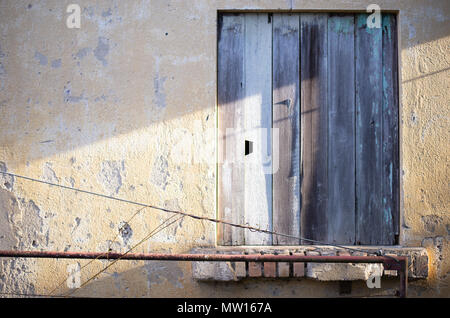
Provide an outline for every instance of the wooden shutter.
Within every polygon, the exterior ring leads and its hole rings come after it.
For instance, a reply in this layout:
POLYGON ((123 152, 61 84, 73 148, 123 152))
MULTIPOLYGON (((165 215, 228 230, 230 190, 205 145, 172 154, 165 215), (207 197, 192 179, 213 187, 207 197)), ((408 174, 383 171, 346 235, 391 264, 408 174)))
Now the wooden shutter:
MULTIPOLYGON (((398 233, 398 172, 399 168, 398 141, 398 98, 396 16, 383 13, 382 28, 370 28, 366 25, 368 14, 262 14, 221 14, 218 32, 219 184, 219 217, 227 221, 272 230, 276 232, 330 243, 349 244, 395 244, 395 238, 398 233)), ((298 239, 267 235, 227 226, 219 226, 219 242, 225 245, 295 245, 303 243, 298 239)))

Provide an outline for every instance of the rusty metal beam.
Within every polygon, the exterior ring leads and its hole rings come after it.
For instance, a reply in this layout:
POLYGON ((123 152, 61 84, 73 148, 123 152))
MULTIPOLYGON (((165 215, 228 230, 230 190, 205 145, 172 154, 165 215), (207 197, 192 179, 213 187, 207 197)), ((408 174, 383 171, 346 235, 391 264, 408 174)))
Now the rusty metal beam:
POLYGON ((72 259, 92 259, 113 260, 117 259, 126 260, 148 260, 171 261, 206 261, 210 262, 217 261, 252 262, 300 262, 305 263, 309 262, 314 263, 381 263, 386 270, 398 270, 400 281, 399 297, 406 297, 407 290, 408 270, 408 259, 404 256, 398 256, 394 257, 388 256, 350 256, 346 255, 338 256, 295 255, 249 254, 178 254, 156 253, 122 253, 110 252, 106 253, 98 252, 67 252, 45 251, 25 251, 9 250, 7 251, 0 251, 0 258, 4 257, 21 258, 49 258, 72 259))
POLYGON ((63 258, 86 259, 111 259, 134 260, 155 260, 178 261, 240 261, 263 262, 306 262, 329 263, 390 263, 395 262, 392 258, 383 256, 317 256, 291 255, 253 254, 249 255, 243 254, 178 254, 156 253, 121 253, 111 252, 107 253, 101 252, 64 252, 42 251, 14 251, 0 251, 0 257, 13 257, 36 258, 63 258))
POLYGON ((403 257, 399 260, 400 264, 400 268, 398 271, 399 276, 400 280, 400 287, 398 296, 402 298, 406 298, 407 296, 408 276, 408 259, 407 257, 403 257))

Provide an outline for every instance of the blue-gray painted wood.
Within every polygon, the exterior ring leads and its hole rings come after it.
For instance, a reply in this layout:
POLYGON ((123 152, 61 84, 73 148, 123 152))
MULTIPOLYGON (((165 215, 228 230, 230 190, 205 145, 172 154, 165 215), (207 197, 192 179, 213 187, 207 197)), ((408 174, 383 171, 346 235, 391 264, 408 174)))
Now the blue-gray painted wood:
POLYGON ((356 107, 357 111, 356 118, 356 194, 357 198, 356 221, 356 244, 367 245, 374 245, 383 244, 388 241, 383 235, 384 223, 382 197, 382 117, 382 32, 381 28, 371 28, 366 24, 368 14, 357 14, 356 19, 356 45, 355 49, 356 61, 356 107))
MULTIPOLYGON (((244 202, 245 198, 244 187, 244 172, 243 159, 245 146, 242 133, 244 126, 244 85, 244 15, 227 14, 220 17, 218 28, 218 78, 219 152, 218 186, 219 186, 218 210, 219 217, 228 222, 244 224, 244 202)), ((244 229, 223 225, 218 227, 219 242, 223 245, 240 245, 244 243, 244 229)))
POLYGON ((301 30, 300 46, 301 54, 300 72, 301 76, 301 192, 301 231, 304 238, 325 241, 327 237, 328 220, 326 216, 327 206, 327 126, 328 111, 327 94, 327 14, 302 14, 300 18, 301 30))
MULTIPOLYGON (((300 236, 300 141, 299 70, 300 57, 299 42, 299 14, 273 14, 273 117, 274 139, 274 152, 278 161, 274 160, 273 171, 273 228, 275 232, 296 236, 300 236)), ((278 236, 273 236, 274 245, 299 245, 300 240, 278 236)))
POLYGON ((328 243, 349 244, 354 244, 355 238, 355 115, 355 91, 354 32, 354 15, 350 14, 340 15, 330 15, 328 21, 328 127, 327 131, 328 137, 328 204, 325 216, 328 225, 324 237, 328 243))
MULTIPOLYGON (((242 212, 244 214, 243 223, 258 228, 272 230, 272 140, 271 136, 272 118, 272 26, 267 13, 245 14, 244 66, 244 115, 244 139, 253 142, 253 153, 244 157, 244 208, 242 212)), ((272 236, 264 233, 245 230, 243 245, 272 245, 272 236)))
MULTIPOLYGON (((272 115, 272 26, 267 14, 227 14, 222 16, 219 26, 218 67, 219 139, 219 157, 222 161, 219 165, 219 215, 226 221, 238 224, 244 224, 267 230, 272 230, 272 167, 271 156, 272 148, 271 137, 272 115), (253 153, 245 155, 245 140, 252 141, 253 153)), ((222 245, 272 245, 272 235, 250 231, 222 224, 218 230, 222 245)))

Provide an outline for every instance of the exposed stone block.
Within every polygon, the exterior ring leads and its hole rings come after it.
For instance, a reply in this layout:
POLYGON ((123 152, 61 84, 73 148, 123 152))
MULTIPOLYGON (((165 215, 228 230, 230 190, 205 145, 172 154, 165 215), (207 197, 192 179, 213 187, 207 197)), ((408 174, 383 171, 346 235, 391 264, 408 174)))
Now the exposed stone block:
POLYGON ((290 275, 290 264, 285 262, 281 262, 279 263, 278 264, 278 277, 289 277, 290 275))
MULTIPOLYGON (((301 262, 297 262, 293 263, 293 276, 296 277, 304 277, 305 275, 305 263, 301 262)), ((318 253, 314 251, 306 251, 307 255, 318 255, 318 253), (308 253, 313 253, 311 254, 308 253)), ((296 253, 293 255, 304 255, 304 253, 296 253)))
POLYGON ((235 264, 235 268, 236 278, 239 279, 247 277, 246 266, 245 262, 236 262, 235 264))
POLYGON ((349 251, 347 250, 338 250, 337 253, 338 256, 349 256, 351 255, 349 251))
POLYGON ((277 276, 276 267, 276 263, 274 262, 265 262, 264 265, 264 277, 270 277, 274 278, 277 276))
POLYGON ((194 279, 201 280, 227 281, 231 281, 238 280, 235 271, 231 266, 230 262, 192 262, 192 270, 194 279))
POLYGON ((249 262, 249 267, 248 271, 249 277, 261 277, 262 275, 261 267, 261 263, 253 262, 249 262))
POLYGON ((414 278, 424 278, 428 277, 428 256, 427 254, 424 250, 423 252, 419 252, 414 255, 413 260, 412 268, 410 268, 409 273, 410 271, 409 277, 414 278))
POLYGON ((306 277, 316 279, 322 281, 340 281, 367 280, 371 275, 375 275, 382 276, 383 270, 383 264, 365 264, 321 263, 307 263, 306 277))
POLYGON ((304 277, 305 275, 305 264, 303 263, 293 263, 293 276, 296 277, 304 277))

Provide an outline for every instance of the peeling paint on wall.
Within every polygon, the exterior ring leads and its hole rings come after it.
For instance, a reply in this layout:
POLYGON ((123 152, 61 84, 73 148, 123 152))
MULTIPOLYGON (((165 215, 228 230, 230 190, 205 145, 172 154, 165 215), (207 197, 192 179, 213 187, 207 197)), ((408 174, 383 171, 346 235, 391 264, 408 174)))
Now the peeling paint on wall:
POLYGON ((36 50, 34 57, 39 63, 39 64, 44 66, 48 64, 48 58, 44 55, 41 53, 37 51, 36 50))
POLYGON ((0 248, 3 249, 8 250, 12 249, 16 247, 18 243, 18 238, 15 232, 11 219, 14 214, 20 213, 18 210, 18 204, 16 199, 14 195, 7 191, 0 189, 0 248))
POLYGON ((164 279, 177 288, 183 288, 183 285, 181 281, 183 278, 183 272, 180 268, 176 262, 171 262, 154 261, 146 263, 145 267, 147 274, 148 286, 151 291, 152 287, 162 283, 163 283, 164 279))
POLYGON ((165 108, 166 106, 166 98, 164 90, 164 84, 167 79, 167 77, 163 77, 157 76, 154 79, 154 85, 155 101, 156 105, 161 108, 165 108))
POLYGON ((42 179, 49 182, 58 184, 59 182, 59 178, 57 177, 55 172, 52 167, 53 167, 53 164, 47 161, 43 167, 42 179))
POLYGON ((92 49, 88 47, 84 47, 86 48, 83 48, 79 50, 78 51, 75 55, 75 57, 79 59, 79 60, 83 60, 84 56, 85 58, 91 50, 92 49))
POLYGON ((169 178, 170 174, 168 171, 168 163, 167 159, 163 156, 158 156, 153 166, 153 168, 150 177, 150 181, 154 184, 161 188, 163 190, 165 190, 168 183, 168 176, 169 178))
POLYGON ((103 188, 107 193, 112 195, 117 194, 122 186, 122 175, 125 170, 125 166, 124 161, 119 162, 117 161, 102 161, 100 171, 98 174, 98 179, 103 188))
POLYGON ((98 60, 102 62, 103 66, 107 66, 108 64, 106 58, 109 53, 110 46, 109 45, 109 39, 108 39, 104 37, 99 37, 97 47, 93 50, 94 55, 98 60))
POLYGON ((61 67, 61 59, 55 59, 57 60, 53 60, 51 63, 52 68, 57 68, 61 67))
POLYGON ((118 230, 123 241, 126 246, 132 237, 133 235, 133 231, 131 227, 127 222, 123 221, 121 222, 120 222, 118 226, 118 230))
MULTIPOLYGON (((0 187, 5 189, 9 191, 11 191, 13 190, 14 182, 14 177, 9 175, 4 174, 0 174, 0 187)), ((0 161, 0 171, 3 172, 8 172, 8 170, 6 165, 4 162, 0 161)))

